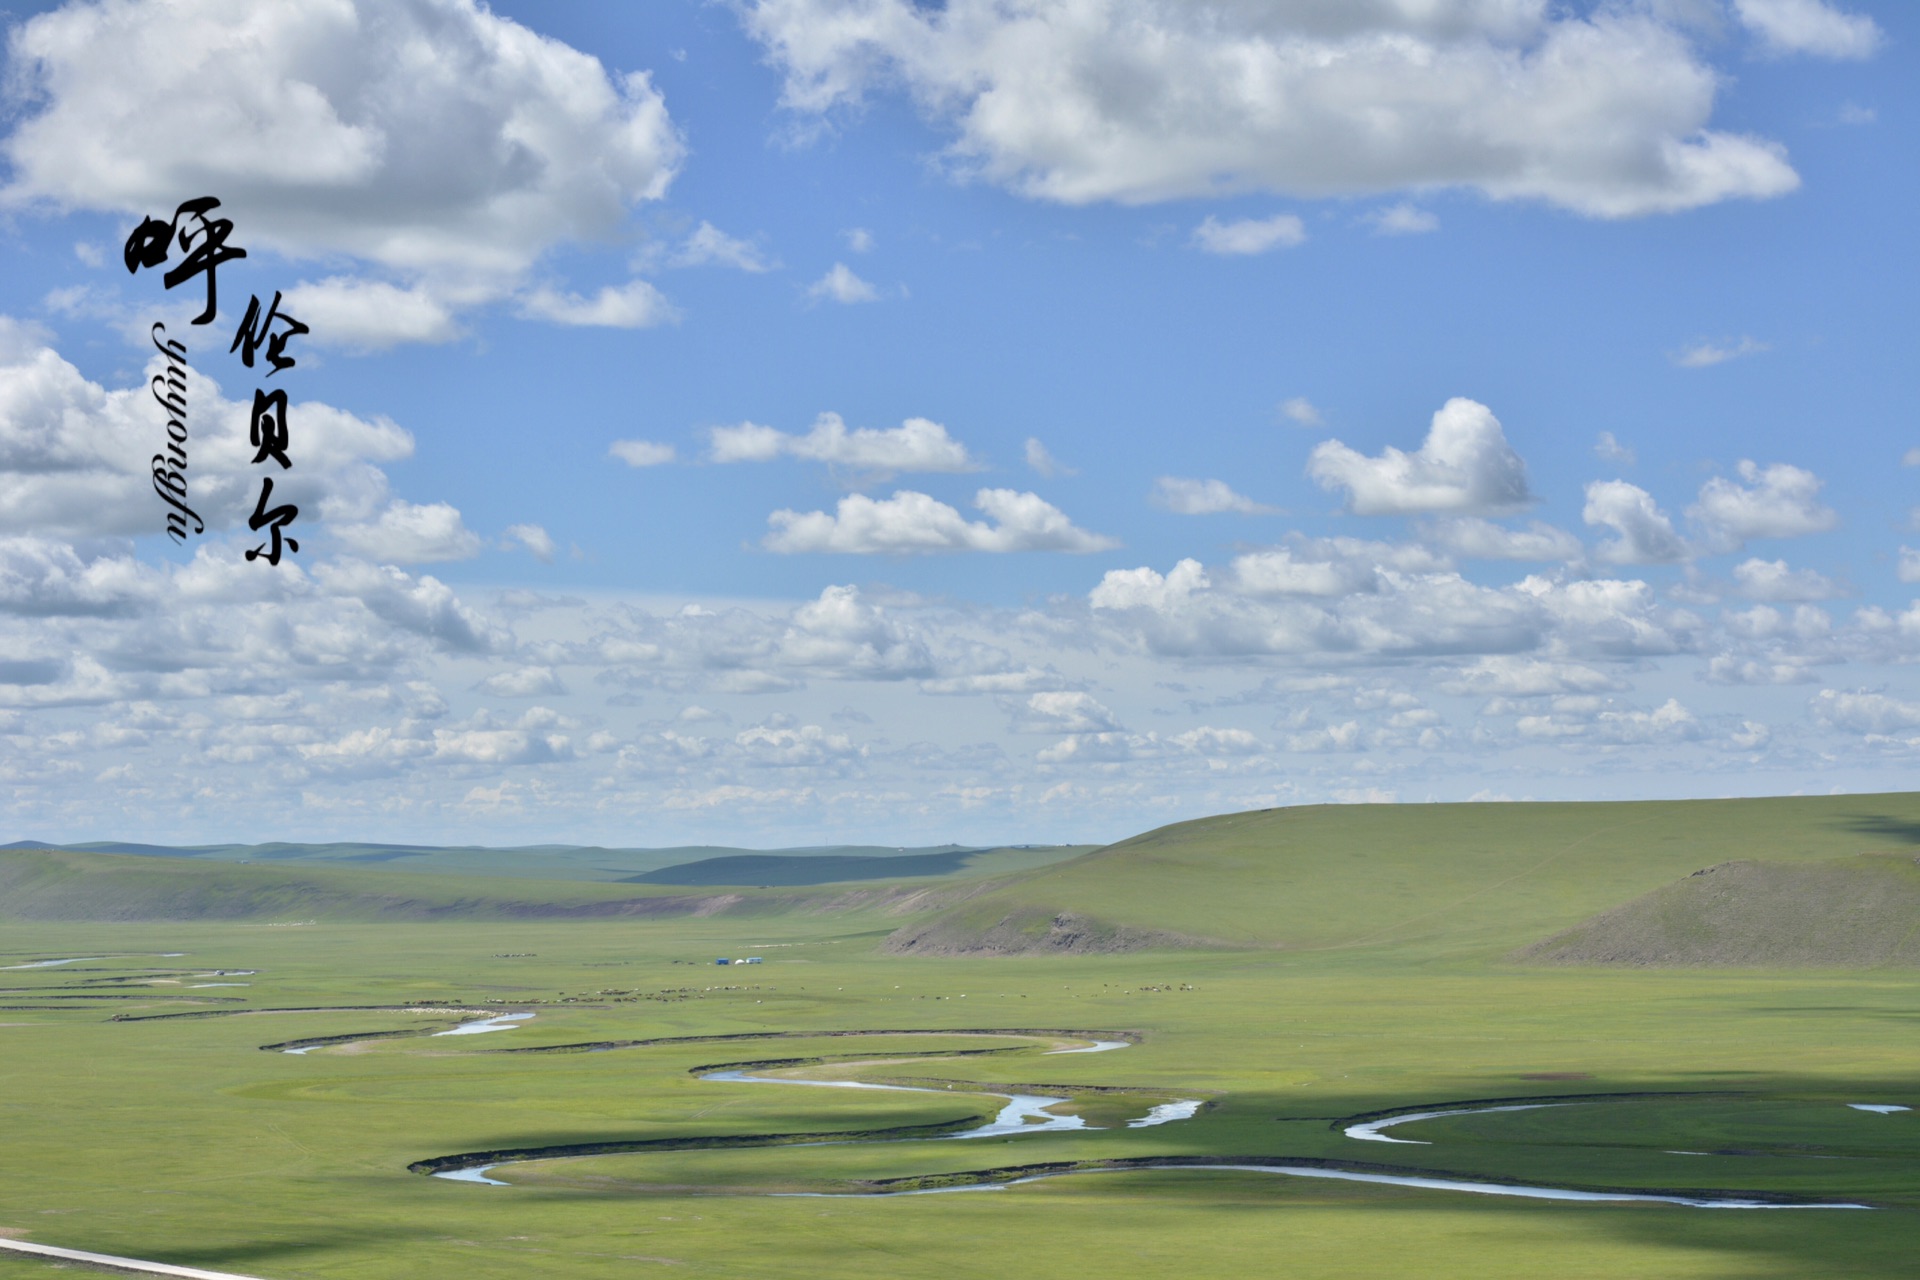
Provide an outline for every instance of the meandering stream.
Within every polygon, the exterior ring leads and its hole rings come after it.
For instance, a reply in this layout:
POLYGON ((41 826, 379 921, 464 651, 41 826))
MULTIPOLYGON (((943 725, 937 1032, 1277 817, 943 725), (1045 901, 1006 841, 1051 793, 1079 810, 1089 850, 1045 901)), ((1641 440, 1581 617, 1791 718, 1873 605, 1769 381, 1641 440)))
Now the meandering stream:
MULTIPOLYGON (((1787 1202, 1743 1197, 1623 1191, 1600 1191, 1342 1168, 1286 1161, 1228 1162, 1205 1157, 1081 1164, 1032 1172, 1016 1169, 979 1171, 976 1182, 927 1188, 902 1178, 903 1186, 869 1191, 765 1194, 782 1195, 878 1197, 992 1190, 1085 1173, 1138 1171, 1181 1172, 1232 1171, 1564 1202, 1668 1204, 1701 1209, 1871 1209, 1860 1203, 1787 1202)), ((885 1143, 956 1140, 1089 1130, 1083 1116, 1053 1114, 1052 1109, 1065 1098, 970 1088, 967 1092, 1003 1098, 1006 1104, 988 1121, 972 1129, 945 1135, 847 1141, 885 1143)), ((1458 1106, 1368 1120, 1344 1126, 1341 1133, 1353 1140, 1431 1146, 1424 1140, 1393 1137, 1384 1130, 1406 1123, 1483 1112, 1516 1112, 1580 1104, 1572 1101, 1458 1106)), ((720 1069, 703 1072, 701 1079, 716 1083, 784 1084, 817 1087, 947 1094, 948 1090, 854 1080, 826 1080, 751 1074, 747 1069, 720 1069)), ((1192 1119, 1205 1104, 1198 1099, 1181 1099, 1152 1106, 1146 1114, 1125 1123, 1130 1130, 1192 1119)), ((433 1172, 434 1178, 493 1186, 513 1185, 487 1175, 510 1160, 433 1172)), ((1089 1045, 1047 1051, 1048 1055, 1110 1051, 1129 1047, 1130 1041, 1096 1039, 1089 1045)), ((1905 1109, 1888 1104, 1850 1104, 1884 1113, 1905 1109)), ((840 1145, 827 1137, 816 1145, 840 1145)))

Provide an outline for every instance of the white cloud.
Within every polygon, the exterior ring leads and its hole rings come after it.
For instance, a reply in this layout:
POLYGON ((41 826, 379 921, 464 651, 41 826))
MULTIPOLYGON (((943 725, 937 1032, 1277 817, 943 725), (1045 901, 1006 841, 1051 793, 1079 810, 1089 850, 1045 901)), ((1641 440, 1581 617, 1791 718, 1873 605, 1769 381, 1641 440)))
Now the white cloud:
POLYGON ((1816 720, 1827 727, 1864 734, 1888 735, 1920 726, 1920 704, 1865 690, 1850 692, 1826 689, 1812 697, 1810 708, 1816 720))
POLYGON ((1004 489, 981 489, 974 502, 994 523, 968 522, 957 510, 921 492, 903 490, 882 501, 855 494, 840 500, 835 514, 781 510, 768 516, 772 530, 761 542, 768 550, 787 553, 916 554, 965 551, 995 552, 1046 551, 1085 553, 1116 548, 1115 540, 1077 528, 1063 513, 1034 494, 1004 489))
POLYGON ((875 242, 873 234, 867 229, 857 227, 846 230, 843 234, 850 251, 856 253, 868 253, 874 248, 875 242))
POLYGON ((483 541, 464 525, 460 512, 448 503, 417 504, 395 499, 372 521, 334 525, 333 532, 353 552, 384 563, 409 564, 468 559, 480 553, 483 541))
POLYGON ((1359 515, 1395 515, 1432 513, 1495 514, 1521 508, 1532 503, 1524 464, 1507 442, 1501 424, 1486 406, 1466 398, 1454 398, 1434 414, 1428 434, 1419 451, 1408 453, 1388 445, 1379 457, 1365 456, 1334 439, 1322 443, 1311 453, 1307 472, 1326 489, 1345 488, 1349 493, 1349 509, 1359 515))
POLYGON ((1210 215, 1193 230, 1191 241, 1194 247, 1219 255, 1257 255, 1274 249, 1295 247, 1305 242, 1307 236, 1304 223, 1298 216, 1282 214, 1263 220, 1244 219, 1223 224, 1210 215))
POLYGON ((1872 18, 1843 11, 1821 0, 1734 0, 1734 9, 1741 22, 1760 37, 1768 50, 1778 54, 1804 53, 1839 59, 1864 59, 1877 52, 1884 35, 1872 18))
POLYGON ((1736 551, 1747 539, 1796 537, 1829 530, 1838 525, 1838 513, 1817 501, 1823 482, 1811 472, 1788 464, 1774 464, 1763 468, 1751 460, 1742 460, 1736 468, 1742 484, 1725 477, 1715 477, 1702 486, 1697 504, 1689 508, 1687 515, 1701 527, 1709 544, 1718 551, 1736 551))
POLYGON ((1920 466, 1920 447, 1915 447, 1907 450, 1902 456, 1902 465, 1910 467, 1915 466, 1920 466))
POLYGON ((659 290, 647 280, 635 279, 622 286, 605 286, 590 298, 546 288, 537 289, 524 296, 520 303, 520 314, 574 327, 645 328, 679 320, 678 312, 659 290))
POLYGON ((1519 717, 1515 727, 1522 737, 1594 742, 1607 745, 1645 745, 1686 741, 1700 738, 1704 729, 1696 716, 1676 700, 1671 698, 1653 711, 1597 709, 1557 707, 1546 713, 1519 717))
POLYGON ((904 472, 959 473, 982 469, 979 462, 938 423, 919 417, 906 419, 899 427, 886 429, 860 428, 849 431, 838 413, 821 413, 807 435, 793 435, 751 422, 711 429, 709 460, 719 463, 768 461, 782 455, 837 465, 881 476, 904 472))
MULTIPOLYGON (((164 533, 162 501, 154 492, 149 460, 165 437, 166 418, 144 381, 135 388, 110 391, 88 380, 26 326, 0 316, 0 532, 11 530, 76 538, 164 533)), ((375 464, 409 457, 414 445, 409 434, 385 418, 364 419, 315 401, 295 401, 288 411, 299 467, 276 480, 275 495, 300 507, 303 522, 317 516, 330 523, 359 524, 378 520, 390 501, 387 478, 375 464)), ((196 368, 189 373, 187 504, 211 532, 231 527, 251 512, 259 481, 249 468, 256 450, 247 442, 250 404, 226 400, 215 380, 196 368)), ((145 372, 150 377, 166 367, 157 354, 145 372)))
POLYGON ((1674 364, 1684 368, 1705 368, 1768 351, 1771 345, 1748 336, 1719 343, 1701 340, 1670 356, 1674 364))
POLYGON ((1637 459, 1633 449, 1620 443, 1610 431, 1601 431, 1594 447, 1595 456, 1605 461, 1614 462, 1626 465, 1633 465, 1637 459))
POLYGON ((843 263, 836 262, 827 273, 807 288, 808 297, 816 300, 827 299, 844 305, 879 301, 880 294, 876 287, 856 274, 843 263))
POLYGON ((1650 585, 1640 580, 1596 579, 1555 582, 1535 574, 1513 587, 1513 594, 1535 601, 1551 620, 1556 645, 1569 654, 1621 658, 1677 653, 1693 647, 1700 619, 1683 611, 1660 609, 1650 585))
POLYGON ((1330 723, 1323 727, 1289 735, 1286 744, 1289 751, 1303 753, 1359 752, 1367 745, 1359 721, 1350 720, 1337 724, 1330 723))
POLYGON ((497 697, 527 697, 564 695, 567 691, 551 667, 542 666, 526 666, 510 671, 496 673, 484 679, 477 687, 482 691, 497 697))
POLYGON ((1277 510, 1234 492, 1224 481, 1213 479, 1196 479, 1176 477, 1159 477, 1149 500, 1156 506, 1177 514, 1204 515, 1232 512, 1246 514, 1271 514, 1277 510))
POLYGON ((1205 757, 1225 757, 1254 755, 1269 749, 1268 745, 1251 732, 1242 729, 1201 726, 1173 736, 1170 740, 1175 746, 1205 757))
POLYGON ((705 265, 719 265, 751 273, 762 273, 772 270, 775 265, 753 242, 729 236, 707 221, 702 221, 669 260, 671 265, 682 267, 705 265))
POLYGON ((509 637, 457 597, 449 586, 430 576, 414 577, 395 567, 350 561, 318 564, 312 576, 330 594, 358 602, 370 613, 389 624, 428 639, 454 652, 492 653, 506 644, 509 637))
POLYGON ((1032 693, 1016 713, 1014 728, 1015 732, 1078 734, 1112 732, 1121 729, 1110 710, 1091 695, 1083 692, 1052 691, 1032 693))
POLYGON ((597 59, 463 0, 295 0, 237 11, 218 0, 66 6, 24 22, 11 38, 13 68, 34 109, 3 144, 13 172, 4 200, 169 217, 183 193, 218 192, 238 240, 304 258, 358 257, 426 286, 444 304, 482 300, 509 291, 549 249, 564 242, 601 240, 621 227, 633 205, 663 197, 684 152, 663 100, 644 73, 611 76, 597 59))
POLYGON ((67 543, 36 536, 0 536, 0 612, 31 617, 96 615, 101 616, 133 614, 155 596, 159 585, 149 579, 131 557, 115 554, 84 557, 67 543))
POLYGON ((1317 428, 1325 425, 1321 413, 1307 398, 1296 396, 1284 401, 1280 406, 1280 413, 1298 426, 1310 428, 1317 428))
POLYGON ((666 464, 674 461, 677 452, 672 444, 634 439, 630 440, 617 440, 609 446, 608 454, 634 468, 644 468, 666 464))
POLYGON ((1430 233, 1438 230, 1440 224, 1437 215, 1408 203, 1399 203, 1373 212, 1365 219, 1374 227, 1376 234, 1394 236, 1412 235, 1430 233))
POLYGON ((508 545, 518 544, 541 561, 551 563, 557 551, 556 542, 541 525, 529 523, 509 525, 505 532, 505 538, 508 545))
POLYGON ((1871 125, 1878 121, 1877 109, 1850 102, 1842 105, 1837 115, 1838 122, 1844 125, 1855 126, 1871 125))
POLYGON ((1903 545, 1899 549, 1896 573, 1898 580, 1904 583, 1920 582, 1920 551, 1903 545))
POLYGON ((1686 559, 1690 551, 1676 532, 1669 517, 1661 512, 1652 496, 1639 487, 1623 481, 1596 481, 1586 485, 1583 518, 1588 525, 1611 528, 1618 536, 1598 547, 1596 554, 1601 561, 1613 564, 1671 563, 1686 559))
POLYGON ((336 275, 317 282, 301 282, 286 293, 285 310, 310 326, 312 333, 302 337, 321 345, 357 350, 381 350, 403 343, 442 343, 459 336, 459 329, 449 308, 422 288, 401 288, 389 283, 336 275))
POLYGON ((1741 594, 1749 599, 1764 601, 1794 602, 1830 599, 1845 594, 1837 585, 1823 575, 1811 569, 1792 570, 1784 560, 1766 561, 1754 557, 1735 567, 1733 576, 1741 594))
POLYGON ((1423 527, 1427 539, 1459 558, 1526 561, 1570 561, 1580 557, 1584 549, 1579 540, 1565 531, 1538 521, 1532 522, 1526 530, 1511 529, 1476 517, 1440 519, 1423 527))
POLYGON ((735 736, 734 744, 748 765, 766 768, 821 768, 842 769, 855 765, 867 754, 866 748, 855 744, 845 735, 831 733, 818 725, 791 726, 769 724, 748 728, 735 736))
POLYGON ((957 0, 937 8, 902 0, 753 0, 745 21, 785 75, 784 106, 814 119, 896 84, 956 133, 946 157, 956 174, 997 182, 1025 195, 1068 203, 1209 198, 1243 190, 1318 197, 1462 186, 1496 199, 1537 199, 1599 217, 1627 217, 1784 193, 1799 183, 1777 143, 1709 128, 1719 81, 1681 28, 1635 5, 1561 14, 1538 2, 1168 5, 1146 0, 1087 0, 1069 7, 1032 0, 957 0))
POLYGON ((1623 682, 1592 667, 1570 662, 1546 661, 1510 655, 1496 655, 1481 658, 1440 685, 1445 692, 1463 695, 1477 694, 1510 697, 1529 697, 1572 694, 1590 694, 1624 688, 1623 682))
POLYGON ((1077 474, 1076 470, 1066 467, 1054 458, 1038 438, 1029 437, 1025 443, 1024 454, 1027 466, 1043 477, 1070 476, 1077 474))

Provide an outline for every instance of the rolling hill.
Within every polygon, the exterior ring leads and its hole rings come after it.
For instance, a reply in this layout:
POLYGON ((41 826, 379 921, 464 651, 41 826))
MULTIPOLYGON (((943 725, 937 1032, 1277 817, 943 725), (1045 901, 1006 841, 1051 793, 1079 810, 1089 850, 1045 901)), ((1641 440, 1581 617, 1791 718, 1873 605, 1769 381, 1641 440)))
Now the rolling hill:
POLYGON ((1401 946, 1502 955, 1705 868, 1739 858, 1805 864, 1920 848, 1920 795, 1904 794, 1662 802, 1484 804, 1298 807, 1219 816, 1160 828, 1076 859, 1020 876, 899 929, 885 945, 897 953, 934 955, 1137 949, 1178 939, 1220 946, 1315 950, 1401 946))

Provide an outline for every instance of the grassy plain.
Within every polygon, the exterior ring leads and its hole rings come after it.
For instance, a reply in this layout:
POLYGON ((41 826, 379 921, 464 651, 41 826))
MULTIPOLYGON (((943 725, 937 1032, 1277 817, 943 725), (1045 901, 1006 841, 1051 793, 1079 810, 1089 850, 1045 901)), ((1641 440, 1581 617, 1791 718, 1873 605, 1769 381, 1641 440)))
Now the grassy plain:
MULTIPOLYGON (((1920 1112, 1869 1116, 1847 1102, 1920 1103, 1920 988, 1912 971, 1622 970, 1520 967, 1503 959, 1513 947, 1725 856, 1839 857, 1900 844, 1915 801, 1877 796, 1852 808, 1699 821, 1683 811, 1641 823, 1650 847, 1612 867, 1572 866, 1579 850, 1611 840, 1622 805, 1555 817, 1517 851, 1477 808, 1412 810, 1391 833, 1379 811, 1315 814, 1325 846, 1261 856, 1253 841, 1181 842, 1177 878, 1106 858, 1104 914, 1219 937, 1277 917, 1316 922, 1316 933, 1238 949, 969 959, 888 956, 876 944, 904 921, 881 912, 588 920, 45 922, 0 923, 0 966, 63 956, 104 958, 0 975, 0 1228, 69 1247, 281 1277, 397 1277, 449 1266, 468 1276, 687 1274, 732 1277, 1210 1276, 1907 1277, 1920 1246, 1920 1112), (1215 1104, 1185 1123, 999 1139, 657 1152, 534 1162, 496 1170, 506 1188, 455 1183, 407 1173, 408 1163, 451 1153, 567 1143, 872 1129, 988 1115, 993 1098, 703 1082, 691 1068, 744 1060, 833 1055, 883 1061, 855 1071, 869 1078, 1137 1087, 1149 1098, 1206 1097, 1215 1104), (1461 1177, 1590 1187, 1773 1193, 1869 1201, 1876 1211, 1705 1211, 1666 1204, 1562 1204, 1226 1171, 1101 1172, 976 1193, 835 1199, 759 1195, 1042 1162, 1195 1155, 1362 1161, 1461 1177), (774 1032, 1047 1028, 1136 1032, 1139 1044, 1116 1053, 1046 1056, 1042 1042, 943 1035, 661 1044, 593 1053, 520 1054, 495 1050, 584 1042, 774 1032), (1338 1118, 1477 1099, 1601 1095, 1657 1096, 1415 1122, 1395 1132, 1429 1146, 1357 1143, 1338 1132, 1338 1118), (452 1024, 451 1015, 321 1006, 406 1004, 533 1010, 520 1028, 482 1036, 351 1041, 295 1056, 257 1047, 293 1039, 452 1024), (1297 888, 1279 904, 1243 902, 1256 882, 1297 888), (1397 878, 1425 889, 1425 901, 1380 900, 1397 878), (292 1007, 308 1010, 178 1018, 144 1015, 292 1007), (716 968, 714 955, 764 954, 764 966, 716 968), (935 1059, 907 1055, 985 1047, 1014 1052, 935 1059)), ((1054 868, 1004 890, 1055 901, 1054 868)), ((0 1255, 0 1278, 50 1275, 49 1265, 0 1255)), ((1127 1109, 1108 1094, 1081 1099, 1102 1118, 1127 1109)))

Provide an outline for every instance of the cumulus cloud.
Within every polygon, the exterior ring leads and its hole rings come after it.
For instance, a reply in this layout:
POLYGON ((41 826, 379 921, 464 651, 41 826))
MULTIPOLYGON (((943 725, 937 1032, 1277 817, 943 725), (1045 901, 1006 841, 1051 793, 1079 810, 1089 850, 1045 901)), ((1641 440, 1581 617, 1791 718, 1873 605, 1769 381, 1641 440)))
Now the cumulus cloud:
POLYGON ((482 691, 498 697, 527 697, 560 695, 568 692, 553 670, 545 666, 526 666, 510 671, 495 673, 482 680, 477 687, 482 691))
POLYGON ((1624 688, 1624 683, 1616 677, 1582 664, 1560 661, 1549 661, 1510 655, 1495 655, 1482 658, 1460 670, 1441 684, 1442 691, 1463 695, 1484 695, 1510 697, 1533 697, 1573 694, 1590 694, 1624 688))
POLYGON ((1798 602, 1830 599, 1845 594, 1835 583, 1816 571, 1809 569, 1791 569, 1784 560, 1765 561, 1754 557, 1735 567, 1733 576, 1741 595, 1753 600, 1781 602, 1798 602))
MULTIPOLYGON (((34 532, 72 538, 153 534, 165 529, 147 462, 165 442, 165 416, 147 384, 111 391, 89 380, 26 326, 0 316, 0 531, 34 532)), ((316 516, 334 526, 367 526, 387 519, 401 538, 433 521, 405 503, 396 506, 380 464, 407 458, 414 450, 411 435, 385 418, 366 419, 315 401, 295 401, 289 409, 299 467, 276 479, 275 496, 298 504, 305 520, 316 516)), ((189 375, 188 504, 213 532, 242 523, 251 511, 259 483, 250 466, 255 450, 248 440, 250 404, 225 399, 216 381, 195 368, 189 375)), ((447 533, 457 524, 457 513, 446 506, 439 527, 447 533)), ((149 379, 163 371, 164 363, 156 354, 145 372, 149 379)))
POLYGON ((1113 732, 1121 729, 1110 710, 1090 694, 1072 691, 1035 692, 1021 704, 1016 713, 1014 727, 1016 732, 1081 734, 1113 732))
POLYGON ((609 447, 608 454, 634 468, 643 468, 666 464, 675 460, 676 450, 672 444, 634 439, 614 441, 609 447))
POLYGON ((0 536, 0 612, 30 617, 69 616, 109 616, 129 614, 157 595, 158 586, 129 555, 119 554, 84 556, 66 542, 31 535, 27 536, 0 536))
POLYGON ((1601 431, 1594 447, 1595 456, 1605 461, 1631 465, 1637 460, 1633 449, 1620 443, 1611 431, 1601 431))
MULTIPOLYGON (((12 66, 32 109, 3 145, 13 173, 4 201, 166 216, 186 192, 217 191, 246 242, 308 259, 355 258, 427 288, 441 307, 500 296, 558 243, 604 239, 621 227, 633 205, 663 197, 685 150, 662 98, 645 73, 611 75, 597 59, 464 0, 294 0, 237 13, 215 0, 73 5, 30 18, 11 37, 12 66)), ((404 323, 377 331, 364 295, 356 301, 368 345, 401 340, 408 328, 440 341, 447 328, 424 304, 404 323)), ((318 286, 344 308, 352 289, 336 279, 318 286)))
POLYGON ((645 328, 678 321, 678 312, 659 290, 647 280, 635 279, 624 285, 603 287, 590 297, 544 288, 534 290, 521 298, 520 309, 522 315, 572 327, 645 328))
POLYGON ((1408 203, 1399 203, 1373 212, 1365 218, 1379 235, 1400 236, 1430 233, 1438 230, 1440 224, 1437 215, 1408 203))
POLYGON ((728 267, 750 273, 762 273, 772 270, 775 265, 758 246, 749 241, 729 236, 711 223, 703 220, 668 259, 671 266, 682 267, 713 265, 728 267))
POLYGON ((448 503, 417 504, 395 499, 373 521, 334 525, 333 532, 350 549, 366 557, 388 563, 407 564, 467 559, 477 555, 483 546, 481 539, 464 525, 460 512, 448 503))
POLYGON ((1903 545, 1899 548, 1896 572, 1898 580, 1904 583, 1920 582, 1920 551, 1903 545))
POLYGON ((1508 444, 1500 423, 1483 403, 1455 397, 1435 413, 1422 448, 1410 454, 1389 445, 1377 458, 1364 455, 1333 439, 1322 443, 1310 455, 1308 472, 1324 489, 1347 489, 1349 510, 1362 515, 1397 515, 1433 513, 1496 514, 1525 507, 1532 502, 1524 463, 1508 444))
POLYGON ((1251 732, 1243 729, 1201 726, 1173 736, 1168 740, 1175 746, 1198 755, 1209 757, 1226 757, 1254 755, 1269 749, 1267 744, 1251 732))
POLYGON ((1156 506, 1171 512, 1188 515, 1206 515, 1232 512, 1246 514, 1271 514, 1276 510, 1237 493, 1224 482, 1216 479, 1195 479, 1175 477, 1159 477, 1149 500, 1156 506))
POLYGON ((822 413, 806 435, 794 435, 751 422, 711 429, 709 460, 718 463, 759 462, 786 456, 838 465, 880 476, 903 472, 959 473, 981 469, 981 464, 938 423, 919 417, 906 419, 900 427, 885 429, 863 428, 849 430, 838 413, 822 413))
POLYGON ((1280 410, 1282 415, 1298 426, 1309 428, 1317 428, 1324 425, 1323 417, 1318 409, 1307 398, 1296 396, 1281 403, 1280 410))
POLYGON ((1065 466, 1054 458, 1039 439, 1030 436, 1025 443, 1024 452, 1025 461, 1030 468, 1045 478, 1076 475, 1076 471, 1065 466))
POLYGON ((1661 511, 1651 495, 1637 486, 1618 480, 1590 482, 1586 487, 1583 520, 1590 526, 1610 528, 1617 536, 1599 546, 1596 553, 1601 561, 1612 564, 1671 563, 1686 559, 1689 553, 1686 544, 1675 531, 1670 518, 1661 511))
POLYGON ((1706 368, 1764 352, 1770 349, 1770 345, 1749 336, 1744 336, 1738 339, 1721 342, 1699 341, 1673 354, 1670 359, 1678 366, 1691 369, 1706 368))
POLYGON ((1705 728, 1691 711, 1671 697, 1652 711, 1606 709, 1594 699, 1558 699, 1547 712, 1519 717, 1514 727, 1523 737, 1589 742, 1607 745, 1647 745, 1688 741, 1701 737, 1705 728))
POLYGON ((1760 37, 1765 48, 1776 54, 1804 53, 1839 59, 1864 59, 1878 50, 1884 34, 1871 17, 1846 12, 1820 0, 1734 0, 1734 9, 1741 23, 1760 37))
POLYGON ((1251 256, 1277 249, 1295 247, 1305 242, 1307 236, 1304 223, 1298 216, 1282 214, 1262 220, 1245 219, 1222 223, 1210 215, 1194 229, 1191 239, 1193 246, 1206 252, 1221 255, 1251 256))
POLYGON ((1425 537, 1452 555, 1465 559, 1532 561, 1570 561, 1580 557, 1584 549, 1579 540, 1564 530, 1536 521, 1524 530, 1513 529, 1476 517, 1463 517, 1435 521, 1423 527, 1425 537))
POLYGON ((529 523, 509 525, 505 532, 505 541, 508 546, 518 545, 543 562, 552 563, 557 550, 556 542, 541 525, 529 523))
POLYGON ((395 567, 350 561, 319 564, 314 571, 315 580, 331 594, 360 603, 367 611, 387 623, 430 640, 452 652, 490 653, 509 642, 505 633, 459 599, 449 586, 430 576, 414 577, 395 567))
POLYGON ((1392 591, 1396 576, 1432 574, 1450 569, 1447 560, 1417 543, 1392 543, 1349 538, 1314 539, 1294 534, 1288 546, 1249 552, 1233 558, 1226 579, 1234 591, 1253 596, 1337 596, 1392 591))
POLYGON ((362 351, 386 349, 404 343, 443 343, 460 335, 452 310, 424 288, 402 288, 387 282, 338 276, 314 282, 301 282, 286 293, 285 310, 310 326, 313 332, 302 337, 318 344, 362 351))
POLYGON ((1920 726, 1920 704, 1865 690, 1847 691, 1824 689, 1814 696, 1810 703, 1810 710, 1818 722, 1829 728, 1864 734, 1889 735, 1920 726))
POLYGON ((1823 482, 1810 471, 1784 463, 1762 467, 1750 460, 1742 460, 1736 468, 1740 483, 1726 477, 1715 477, 1702 486, 1697 504, 1688 509, 1688 516, 1700 527, 1709 545, 1717 551, 1736 551, 1747 539, 1796 537, 1829 530, 1838 525, 1838 513, 1817 501, 1823 482))
MULTIPOLYGON (((1188 657, 1250 655, 1425 655, 1524 651, 1540 644, 1561 611, 1573 611, 1571 602, 1551 583, 1500 590, 1480 587, 1447 570, 1409 571, 1388 568, 1360 552, 1335 560, 1326 549, 1304 542, 1299 547, 1243 556, 1217 578, 1196 560, 1182 560, 1164 575, 1150 567, 1109 571, 1089 595, 1090 605, 1149 652, 1188 657)), ((1590 605, 1592 634, 1621 647, 1665 638, 1650 614, 1650 600, 1617 601, 1635 616, 1611 618, 1601 600, 1590 605)))
POLYGON ((1775 197, 1799 185, 1778 144, 1709 127, 1720 77, 1699 56, 1683 28, 1638 5, 1561 13, 1539 3, 1166 5, 1146 0, 1093 0, 1068 7, 1031 0, 960 0, 935 8, 903 0, 752 0, 744 18, 785 76, 783 104, 813 119, 897 84, 955 133, 946 157, 953 172, 998 183, 1028 196, 1076 204, 1105 200, 1137 203, 1261 190, 1302 197, 1460 186, 1496 199, 1536 199, 1602 218, 1685 210, 1726 199, 1775 197))
POLYGON ((881 295, 875 286, 860 277, 843 263, 836 262, 826 274, 808 287, 807 296, 815 300, 829 300, 844 305, 879 301, 881 295))
POLYGON ((916 554, 965 551, 995 552, 1042 551, 1085 553, 1111 549, 1119 545, 1115 540, 1077 528, 1064 514, 1035 494, 1005 489, 981 489, 973 502, 993 523, 966 520, 958 511, 926 494, 909 490, 897 491, 890 499, 876 500, 856 493, 840 500, 835 514, 779 510, 768 516, 772 530, 761 542, 769 550, 785 553, 916 554))

